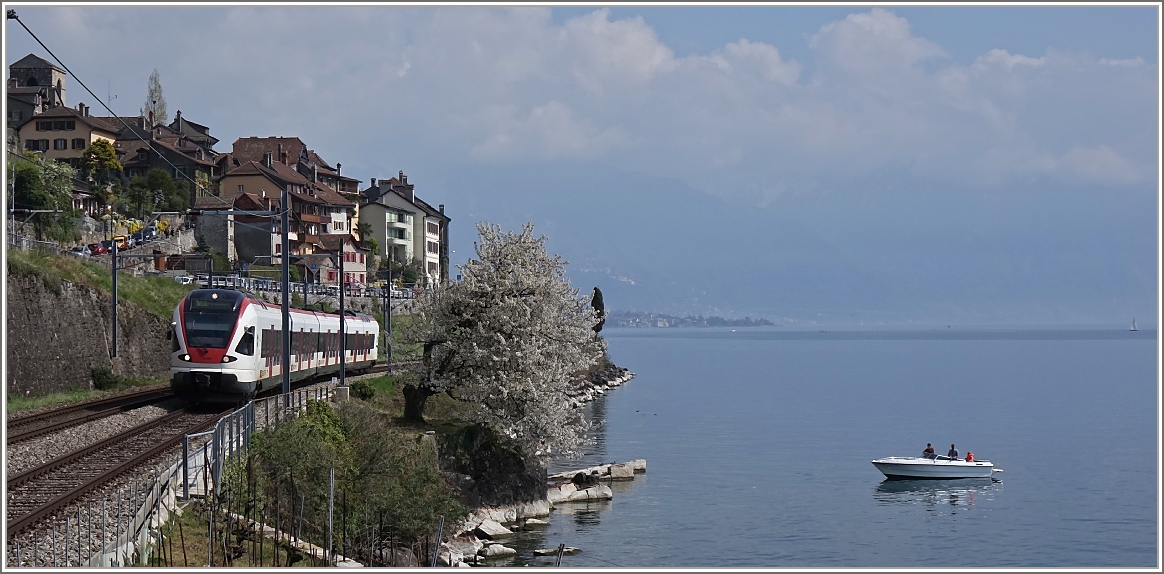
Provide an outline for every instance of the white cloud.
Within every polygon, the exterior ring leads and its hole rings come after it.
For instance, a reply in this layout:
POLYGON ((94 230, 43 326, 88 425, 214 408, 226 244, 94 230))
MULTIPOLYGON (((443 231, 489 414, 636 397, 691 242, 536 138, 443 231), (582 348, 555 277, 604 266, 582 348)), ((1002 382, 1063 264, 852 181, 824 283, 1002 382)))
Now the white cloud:
POLYGON ((1009 72, 1014 70, 1017 67, 1038 67, 1046 64, 1046 58, 1034 58, 1017 54, 1010 54, 1008 51, 1000 49, 992 49, 986 54, 977 58, 971 68, 977 73, 981 74, 986 73, 991 69, 996 67, 1004 69, 1009 72))
POLYGON ((472 155, 483 159, 508 161, 531 157, 540 159, 579 158, 592 158, 619 146, 625 138, 617 129, 598 129, 588 121, 576 119, 566 105, 557 100, 533 108, 528 114, 521 114, 511 105, 486 110, 481 119, 495 126, 488 139, 472 148, 472 155))
POLYGON ((1061 157, 1062 174, 1068 176, 1074 176, 1090 183, 1110 185, 1130 184, 1140 182, 1142 179, 1139 168, 1134 163, 1106 145, 1087 148, 1074 147, 1061 157))
POLYGON ((725 69, 737 69, 741 75, 756 71, 762 79, 786 85, 796 84, 802 67, 794 61, 784 61, 776 47, 764 43, 750 42, 744 38, 738 42, 727 44, 720 59, 724 64, 725 69))
POLYGON ((909 68, 926 59, 946 56, 945 51, 935 43, 912 35, 908 21, 884 9, 875 8, 869 12, 852 14, 842 20, 825 25, 810 40, 809 44, 824 60, 826 64, 837 67, 852 75, 871 77, 894 72, 909 68))
POLYGON ((1130 59, 1117 59, 1101 58, 1099 61, 1099 65, 1121 67, 1140 67, 1145 63, 1141 57, 1137 57, 1130 59))

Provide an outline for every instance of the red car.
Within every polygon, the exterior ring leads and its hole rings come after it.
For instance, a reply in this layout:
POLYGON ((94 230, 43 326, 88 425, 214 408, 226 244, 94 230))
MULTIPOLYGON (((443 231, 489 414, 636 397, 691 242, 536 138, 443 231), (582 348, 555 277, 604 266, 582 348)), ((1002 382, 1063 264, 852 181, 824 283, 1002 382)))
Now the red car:
POLYGON ((100 243, 92 243, 87 245, 92 255, 95 255, 108 253, 109 249, 104 244, 100 243))

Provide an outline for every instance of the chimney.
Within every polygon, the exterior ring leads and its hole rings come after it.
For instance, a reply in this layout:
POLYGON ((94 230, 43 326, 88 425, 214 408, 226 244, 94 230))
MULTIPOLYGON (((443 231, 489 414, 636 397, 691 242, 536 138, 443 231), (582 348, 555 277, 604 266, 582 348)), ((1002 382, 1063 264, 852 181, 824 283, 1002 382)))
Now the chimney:
POLYGON ((178 127, 179 131, 181 128, 181 111, 177 109, 175 117, 175 122, 178 127))
POLYGON ((148 115, 149 123, 149 127, 152 129, 154 125, 154 111, 150 110, 148 115))
POLYGON ((372 188, 376 187, 376 183, 377 179, 375 178, 371 178, 370 181, 370 187, 372 188))
POLYGON ((409 195, 409 201, 414 204, 415 204, 415 193, 413 189, 409 187, 408 191, 409 195))
POLYGON ((337 162, 336 166, 336 170, 337 178, 340 176, 341 172, 342 164, 337 162))
POLYGON ((444 204, 439 204, 438 207, 439 212, 443 215, 444 213, 444 208, 445 208, 444 204))
POLYGON ((272 154, 269 152, 265 152, 263 159, 263 165, 268 168, 272 168, 272 154))
POLYGON ((398 179, 402 184, 404 181, 404 173, 401 169, 398 173, 398 179))

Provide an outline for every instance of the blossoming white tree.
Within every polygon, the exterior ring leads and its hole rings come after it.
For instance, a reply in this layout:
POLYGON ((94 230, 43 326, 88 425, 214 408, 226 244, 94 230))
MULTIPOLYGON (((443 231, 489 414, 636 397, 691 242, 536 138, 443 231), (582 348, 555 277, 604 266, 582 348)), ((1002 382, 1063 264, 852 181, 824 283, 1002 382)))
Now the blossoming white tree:
POLYGON ((534 237, 532 224, 526 223, 520 233, 502 231, 498 225, 479 223, 475 258, 459 268, 464 279, 418 299, 413 325, 404 333, 407 340, 424 346, 423 370, 415 379, 404 383, 405 418, 421 421, 426 398, 442 392, 469 405, 471 419, 513 440, 529 459, 544 462, 552 455, 573 454, 583 442, 582 433, 586 424, 566 394, 578 373, 591 367, 603 356, 605 343, 593 333, 597 317, 588 299, 580 296, 564 276, 565 260, 547 253, 544 236, 534 237))

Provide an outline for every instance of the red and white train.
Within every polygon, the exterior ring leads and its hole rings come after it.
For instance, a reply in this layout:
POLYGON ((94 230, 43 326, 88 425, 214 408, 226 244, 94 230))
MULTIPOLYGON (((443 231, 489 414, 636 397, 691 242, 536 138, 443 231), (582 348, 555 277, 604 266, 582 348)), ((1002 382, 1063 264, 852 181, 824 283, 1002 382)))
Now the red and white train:
MULTIPOLYGON (((267 390, 281 387, 283 374, 282 355, 283 340, 281 306, 267 303, 248 293, 227 289, 196 289, 187 294, 175 309, 171 333, 171 388, 179 395, 197 402, 234 402, 247 400, 267 390)), ((340 315, 293 308, 290 312, 291 326, 290 381, 297 381, 340 372, 340 315)), ((345 344, 345 372, 367 371, 377 361, 379 325, 371 316, 347 311, 344 316, 345 344)))

